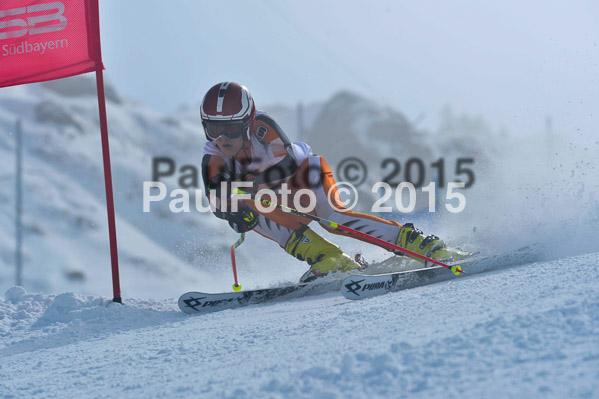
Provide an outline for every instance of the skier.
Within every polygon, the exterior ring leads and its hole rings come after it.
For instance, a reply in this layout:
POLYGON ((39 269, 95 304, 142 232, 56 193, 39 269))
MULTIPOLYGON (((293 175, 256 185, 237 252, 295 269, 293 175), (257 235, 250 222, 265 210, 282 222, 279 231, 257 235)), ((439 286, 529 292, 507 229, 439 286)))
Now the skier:
MULTIPOLYGON (((307 225, 310 221, 280 209, 269 212, 259 212, 252 200, 239 201, 237 211, 233 213, 229 188, 224 194, 221 183, 226 182, 226 189, 234 181, 252 182, 252 187, 243 191, 255 193, 260 188, 278 189, 285 182, 290 192, 290 198, 301 189, 309 188, 315 195, 316 201, 313 213, 317 216, 358 230, 426 256, 444 261, 462 259, 467 253, 449 249, 444 241, 433 235, 425 236, 409 222, 405 224, 347 210, 339 202, 331 169, 321 156, 313 154, 308 144, 300 142, 290 142, 278 124, 264 112, 257 111, 252 97, 247 88, 235 82, 222 82, 211 87, 204 97, 201 106, 201 117, 207 140, 202 161, 202 173, 206 196, 213 190, 216 198, 215 216, 227 221, 234 230, 240 233, 253 230, 265 237, 277 242, 287 253, 309 264, 311 268, 300 278, 306 283, 333 271, 345 272, 362 267, 347 255, 336 245, 319 235, 307 225), (226 201, 226 211, 221 211, 220 201, 226 201)), ((347 234, 323 225, 332 234, 347 234)), ((306 207, 306 196, 302 196, 300 203, 306 207)))

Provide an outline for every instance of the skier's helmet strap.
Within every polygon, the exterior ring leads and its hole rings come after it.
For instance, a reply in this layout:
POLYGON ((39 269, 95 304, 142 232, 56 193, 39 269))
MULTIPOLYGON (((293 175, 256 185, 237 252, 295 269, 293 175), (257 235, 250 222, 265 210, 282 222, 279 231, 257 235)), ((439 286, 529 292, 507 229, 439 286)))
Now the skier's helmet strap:
POLYGON ((227 138, 232 139, 234 135, 221 134, 217 133, 224 130, 218 129, 218 125, 228 125, 228 129, 233 125, 238 125, 242 127, 244 139, 248 140, 255 121, 255 107, 253 99, 248 89, 244 86, 238 83, 232 82, 221 82, 211 87, 206 94, 203 99, 200 112, 207 139, 213 140, 223 135, 227 138))

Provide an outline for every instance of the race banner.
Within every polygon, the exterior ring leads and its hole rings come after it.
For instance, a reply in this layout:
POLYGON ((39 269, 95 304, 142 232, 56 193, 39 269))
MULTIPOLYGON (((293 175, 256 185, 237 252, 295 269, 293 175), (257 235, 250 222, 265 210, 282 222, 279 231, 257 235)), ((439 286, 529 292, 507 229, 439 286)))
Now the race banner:
POLYGON ((121 302, 115 217, 104 84, 100 41, 98 0, 0 0, 0 88, 4 87, 64 78, 89 72, 95 72, 98 100, 105 187, 113 283, 113 301, 121 302))
POLYGON ((0 87, 51 80, 104 69, 101 58, 99 23, 98 0, 1 0, 0 5, 0 87))

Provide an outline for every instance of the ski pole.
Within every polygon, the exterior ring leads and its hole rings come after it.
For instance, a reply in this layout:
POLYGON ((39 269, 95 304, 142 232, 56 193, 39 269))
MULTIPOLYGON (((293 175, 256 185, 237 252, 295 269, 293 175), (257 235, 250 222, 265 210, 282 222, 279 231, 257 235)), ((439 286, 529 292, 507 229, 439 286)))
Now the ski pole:
MULTIPOLYGON (((273 206, 282 210, 289 212, 298 216, 303 217, 322 224, 325 224, 335 229, 340 230, 353 235, 361 237, 373 243, 378 244, 389 249, 393 249, 431 263, 441 266, 450 270, 456 275, 458 275, 464 272, 459 265, 451 266, 437 260, 430 258, 394 244, 388 242, 373 236, 343 225, 338 224, 329 220, 306 213, 302 212, 290 207, 281 205, 270 201, 268 199, 260 198, 261 202, 269 206, 273 206)), ((237 188, 236 193, 239 194, 248 194, 237 188)))
POLYGON ((238 282, 236 266, 235 249, 244 242, 245 237, 245 233, 241 233, 241 235, 239 239, 231 246, 230 251, 233 272, 235 284, 232 287, 234 291, 239 291, 241 290, 241 286, 238 282))

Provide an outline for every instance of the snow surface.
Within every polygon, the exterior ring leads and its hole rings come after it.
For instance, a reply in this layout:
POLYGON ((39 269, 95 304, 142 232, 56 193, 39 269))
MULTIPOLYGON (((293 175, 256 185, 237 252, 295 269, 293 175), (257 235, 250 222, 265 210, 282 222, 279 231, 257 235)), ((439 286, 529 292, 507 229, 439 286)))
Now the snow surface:
POLYGON ((98 298, 65 293, 57 295, 30 294, 20 287, 12 287, 0 301, 0 398, 80 398, 157 398, 161 397, 202 398, 342 398, 439 397, 474 398, 489 397, 590 398, 599 396, 599 304, 597 252, 505 269, 354 302, 334 293, 195 316, 181 314, 172 300, 153 301, 128 299, 124 306, 98 298))
MULTIPOLYGON (((141 212, 142 182, 151 178, 151 157, 171 156, 180 164, 198 165, 204 138, 193 108, 174 116, 159 115, 118 95, 107 104, 116 205, 123 306, 110 302, 110 266, 97 121, 97 102, 93 93, 71 94, 41 84, 2 89, 0 99, 0 292, 7 292, 0 300, 0 398, 41 397, 311 397, 322 398, 407 397, 599 397, 599 325, 597 266, 599 218, 599 143, 596 132, 582 132, 575 126, 552 137, 504 137, 482 129, 468 130, 454 118, 436 134, 419 132, 389 142, 390 126, 402 125, 401 115, 344 92, 318 107, 306 108, 313 126, 306 126, 305 138, 327 158, 357 156, 371 161, 369 179, 375 180, 378 163, 391 153, 403 160, 415 153, 431 162, 442 156, 446 158, 446 182, 459 178, 452 173, 457 157, 474 157, 475 185, 466 192, 467 204, 463 213, 445 212, 445 190, 438 190, 437 213, 388 216, 405 223, 409 221, 457 246, 491 255, 538 243, 545 248, 538 263, 468 277, 357 302, 348 301, 335 293, 190 317, 176 309, 176 296, 187 290, 214 292, 231 289, 232 279, 227 247, 239 237, 223 222, 208 214, 171 214, 165 202, 148 214, 141 212), (28 292, 14 285, 14 123, 23 119, 24 143, 24 284, 28 292), (347 144, 345 149, 324 140, 340 138, 347 144), (357 104, 368 113, 350 114, 357 104)), ((305 264, 290 258, 276 244, 250 233, 238 253, 238 277, 246 290, 292 283, 307 269, 305 264)), ((364 243, 323 233, 350 254, 361 250, 369 260, 383 260, 389 253, 364 243)), ((293 120, 282 108, 278 121, 293 120)), ((177 187, 177 178, 165 179, 169 188, 177 187)))

